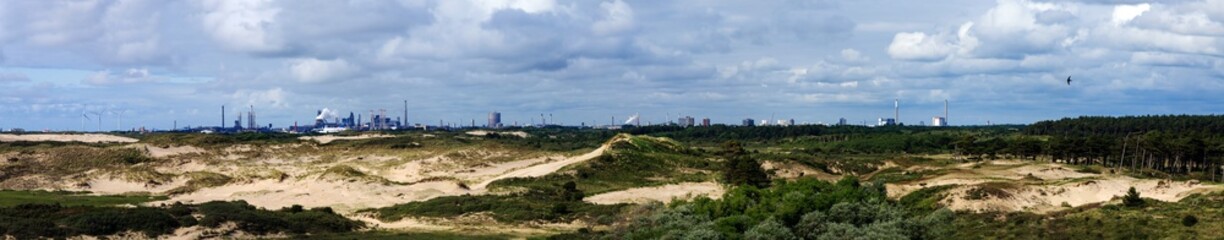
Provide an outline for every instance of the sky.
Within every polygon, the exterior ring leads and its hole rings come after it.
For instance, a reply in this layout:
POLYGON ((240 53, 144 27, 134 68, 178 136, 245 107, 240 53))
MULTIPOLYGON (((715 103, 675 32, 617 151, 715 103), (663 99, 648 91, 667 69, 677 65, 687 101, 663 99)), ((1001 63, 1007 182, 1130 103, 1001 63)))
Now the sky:
POLYGON ((539 115, 552 115, 551 123, 601 125, 639 113, 644 124, 687 116, 737 125, 742 119, 794 119, 798 123, 832 123, 843 117, 852 123, 870 123, 893 114, 894 99, 900 102, 900 121, 915 126, 943 113, 944 100, 950 102, 950 124, 1023 123, 1087 115, 1213 114, 1224 110, 1224 0, 1147 2, 1126 0, 1032 1, 1019 0, 859 1, 787 0, 733 1, 373 0, 104 0, 96 1, 0 1, 0 128, 86 131, 219 125, 222 104, 229 119, 253 106, 258 124, 279 127, 311 123, 322 108, 365 115, 379 108, 399 117, 407 99, 410 123, 484 123, 489 111, 499 111, 505 124, 540 122, 539 115))

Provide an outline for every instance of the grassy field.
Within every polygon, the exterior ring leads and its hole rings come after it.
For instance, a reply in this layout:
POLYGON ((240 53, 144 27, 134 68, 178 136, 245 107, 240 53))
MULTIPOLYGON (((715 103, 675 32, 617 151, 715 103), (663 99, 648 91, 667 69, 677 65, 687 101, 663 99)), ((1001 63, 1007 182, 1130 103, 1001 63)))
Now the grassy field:
POLYGON ((168 199, 164 196, 150 196, 134 195, 124 196, 120 195, 100 196, 89 195, 85 192, 43 191, 26 191, 0 190, 0 207, 9 207, 21 204, 35 203, 42 204, 58 204, 68 206, 107 206, 129 204, 135 204, 168 199))

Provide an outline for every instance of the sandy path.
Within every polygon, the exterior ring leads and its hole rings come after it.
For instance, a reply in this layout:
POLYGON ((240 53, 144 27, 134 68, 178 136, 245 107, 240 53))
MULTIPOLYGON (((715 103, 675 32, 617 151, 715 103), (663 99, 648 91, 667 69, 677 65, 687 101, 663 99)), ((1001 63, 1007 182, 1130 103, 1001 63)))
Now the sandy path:
POLYGON ((407 202, 421 201, 440 196, 460 195, 470 192, 449 181, 429 182, 406 185, 385 185, 377 183, 313 180, 308 180, 280 182, 276 180, 265 180, 242 184, 234 184, 202 189, 192 193, 174 196, 163 202, 170 203, 177 201, 188 203, 199 203, 218 200, 226 201, 233 200, 244 200, 255 206, 271 209, 277 209, 297 204, 308 208, 328 206, 341 213, 349 213, 360 209, 385 207, 407 202))
POLYGON ((578 156, 568 158, 558 161, 540 164, 529 167, 516 170, 503 174, 475 185, 472 189, 485 189, 487 185, 495 181, 508 178, 523 177, 536 177, 546 175, 554 172, 568 165, 592 159, 601 155, 609 148, 610 144, 604 144, 603 146, 588 153, 578 156))
POLYGON ((137 139, 125 137, 101 134, 24 134, 20 135, 6 134, 0 134, 0 142, 39 141, 68 142, 79 142, 94 143, 113 142, 126 143, 137 142, 137 139))
POLYGON ((630 203, 639 204, 651 202, 669 202, 675 199, 691 199, 703 195, 715 199, 720 198, 726 190, 720 184, 712 182, 703 182, 697 183, 689 182, 683 183, 652 187, 635 188, 600 194, 584 198, 583 200, 591 203, 609 205, 607 204, 630 203))
POLYGON ((370 135, 366 135, 352 136, 336 136, 332 135, 310 136, 303 136, 298 138, 298 139, 307 141, 312 140, 317 141, 321 144, 325 144, 329 143, 333 141, 344 140, 354 140, 376 138, 382 138, 393 137, 390 135, 370 135))

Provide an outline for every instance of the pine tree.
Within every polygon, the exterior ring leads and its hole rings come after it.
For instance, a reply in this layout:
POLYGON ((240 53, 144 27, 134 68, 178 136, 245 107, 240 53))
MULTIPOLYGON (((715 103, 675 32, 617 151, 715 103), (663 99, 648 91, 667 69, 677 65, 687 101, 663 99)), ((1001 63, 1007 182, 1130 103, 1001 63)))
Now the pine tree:
POLYGON ((1123 201, 1124 205, 1130 207, 1138 207, 1143 205, 1144 201, 1134 187, 1130 187, 1126 195, 1124 196, 1123 201))

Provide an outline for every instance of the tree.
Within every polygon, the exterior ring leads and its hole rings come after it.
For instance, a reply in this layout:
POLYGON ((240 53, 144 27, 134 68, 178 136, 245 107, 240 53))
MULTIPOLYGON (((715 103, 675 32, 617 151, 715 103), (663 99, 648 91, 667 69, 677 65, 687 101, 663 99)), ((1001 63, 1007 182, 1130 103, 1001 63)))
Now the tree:
POLYGON ((768 187, 770 184, 767 173, 761 168, 760 163, 755 160, 745 156, 737 156, 729 158, 723 168, 723 178, 724 182, 730 185, 747 185, 761 188, 768 187))
POLYGON ((729 141, 724 144, 723 152, 727 159, 722 169, 724 183, 731 185, 748 185, 763 188, 769 186, 769 179, 767 173, 761 168, 760 163, 746 155, 742 147, 738 142, 733 141, 729 141))
POLYGON ((1123 202, 1125 206, 1132 207, 1138 207, 1143 205, 1144 201, 1134 187, 1130 187, 1126 194, 1123 198, 1123 202))

